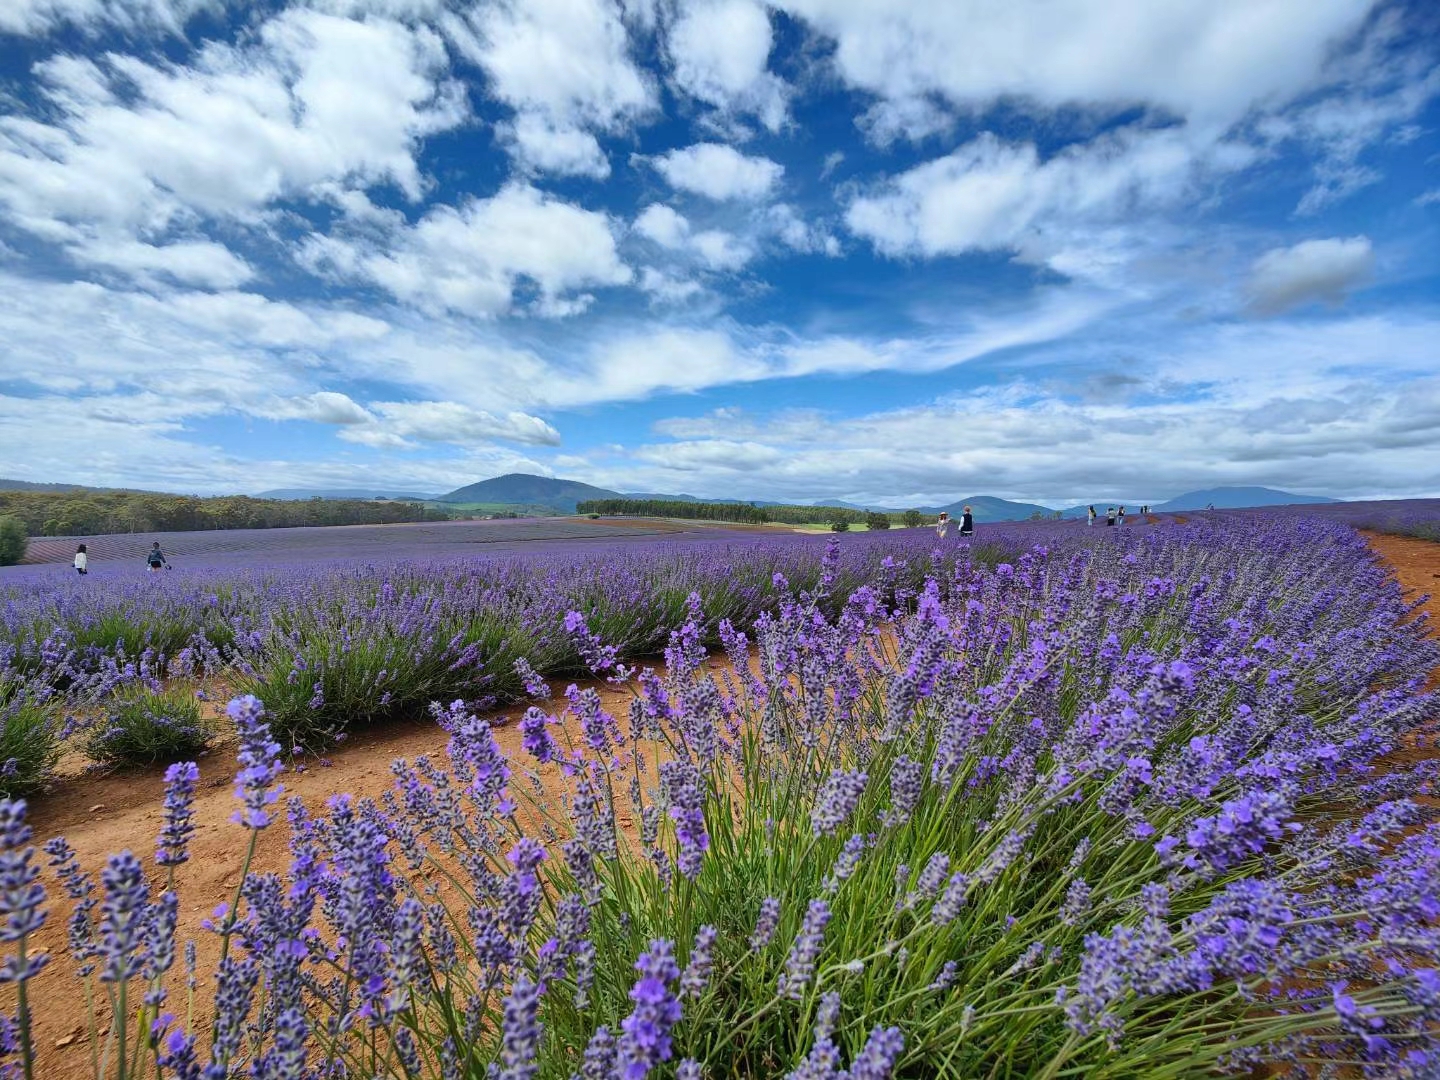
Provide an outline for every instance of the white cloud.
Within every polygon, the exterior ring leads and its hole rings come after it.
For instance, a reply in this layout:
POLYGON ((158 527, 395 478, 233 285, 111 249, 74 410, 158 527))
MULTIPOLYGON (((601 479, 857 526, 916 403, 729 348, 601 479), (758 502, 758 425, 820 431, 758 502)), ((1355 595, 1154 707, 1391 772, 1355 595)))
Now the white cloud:
POLYGON ((666 248, 675 249, 683 246, 690 231, 690 225, 686 218, 669 206, 657 203, 648 205, 637 217, 634 223, 634 229, 639 233, 666 248))
POLYGON ((432 208, 415 226, 399 229, 379 243, 335 237, 312 237, 303 251, 305 264, 341 277, 372 281, 400 300, 434 313, 447 310, 474 315, 499 315, 513 309, 517 289, 528 280, 538 291, 537 314, 572 314, 589 299, 571 294, 580 288, 626 284, 633 274, 619 259, 608 217, 544 194, 527 184, 507 185, 492 198, 465 201, 458 209, 442 205, 432 208))
POLYGON ((143 279, 159 275, 179 282, 219 289, 235 288, 254 278, 254 271, 247 263, 221 244, 209 241, 180 241, 160 245, 148 244, 125 237, 97 238, 74 243, 69 249, 72 258, 83 264, 107 267, 143 279))
POLYGON ((0 33, 37 36, 47 34, 69 25, 88 34, 111 28, 130 33, 155 29, 178 35, 192 16, 203 10, 221 10, 225 0, 7 0, 0 8, 0 33))
POLYGON ((518 160, 538 171, 562 175, 576 175, 602 179, 610 176, 610 163, 594 135, 575 127, 556 127, 552 121, 537 113, 520 113, 513 123, 502 127, 503 135, 514 143, 510 149, 518 160))
POLYGON ((0 117, 0 217, 42 238, 70 246, 79 260, 222 287, 247 280, 244 265, 214 245, 193 238, 192 222, 210 217, 253 224, 273 200, 390 181, 415 199, 425 187, 415 157, 421 138, 461 122, 466 111, 459 85, 443 76, 448 58, 436 34, 377 19, 361 23, 306 10, 290 10, 270 20, 245 45, 206 44, 188 65, 153 64, 111 52, 96 60, 59 55, 35 67, 39 85, 49 104, 49 123, 14 114, 0 117))
POLYGON ((416 448, 420 442, 457 444, 464 446, 482 444, 498 440, 541 446, 559 445, 560 436, 556 429, 540 418, 517 411, 499 415, 453 402, 430 401, 372 403, 370 422, 356 424, 341 431, 340 436, 344 440, 379 447, 416 448))
POLYGON ((1260 315, 1274 315, 1317 300, 1334 305, 1340 303, 1350 291, 1364 283, 1373 271, 1374 257, 1370 240, 1364 236, 1303 241, 1291 247, 1273 249, 1260 256, 1254 263, 1248 286, 1251 310, 1260 315))
POLYGON ((775 447, 756 442, 715 439, 695 442, 681 442, 641 447, 634 456, 641 461, 660 466, 674 472, 728 472, 749 473, 771 468, 783 460, 786 452, 775 447))
POLYGON ((657 100, 650 80, 631 59, 629 38, 618 7, 610 0, 502 0, 472 7, 465 16, 446 16, 445 30, 461 51, 487 72, 491 94, 517 112, 510 147, 528 167, 563 173, 604 176, 609 169, 590 131, 617 132, 653 110, 657 100))
POLYGON ((1004 97, 1046 109, 1077 105, 1120 109, 1144 104, 1186 118, 1199 127, 1224 130, 1258 103, 1280 103, 1309 88, 1335 40, 1356 31, 1372 8, 1372 0, 1132 0, 1018 0, 1004 5, 975 0, 935 3, 931 0, 784 0, 777 6, 804 19, 835 43, 834 67, 846 82, 904 110, 933 94, 961 110, 980 109, 1004 97))
POLYGON ((708 269, 718 271, 732 271, 743 267, 755 254, 754 248, 747 242, 727 231, 716 229, 693 231, 688 219, 664 204, 651 204, 637 217, 634 226, 635 231, 670 251, 687 253, 696 258, 708 269))
POLYGON ((286 399, 278 399, 270 405, 255 410, 255 414, 278 420, 298 419, 333 425, 360 425, 374 423, 375 417, 346 394, 332 391, 319 391, 307 395, 286 399))
POLYGON ((1159 130, 1125 129, 1087 143, 1071 146, 1044 160, 1032 143, 1007 143, 986 132, 944 157, 919 165, 851 201, 845 215, 848 227, 888 255, 952 255, 972 251, 1015 251, 1039 262, 1062 253, 1077 239, 1087 244, 1097 231, 1116 224, 1134 225, 1137 218, 1175 205, 1193 192, 1201 178, 1238 169, 1254 160, 1254 152, 1232 143, 1197 149, 1183 129, 1168 128, 1159 130))
POLYGON ((649 161, 674 188, 702 195, 714 200, 758 200, 768 195, 784 173, 783 166, 764 157, 744 155, 729 145, 714 143, 699 143, 686 148, 672 150, 649 161))
POLYGON ((692 279, 675 276, 654 267, 645 267, 641 272, 639 287, 651 297, 651 302, 657 304, 678 305, 691 301, 705 293, 704 287, 698 282, 692 279))
MULTIPOLYGON (((1440 492, 1440 379, 1433 375, 1434 318, 1410 321, 1349 320, 1336 324, 1276 323, 1202 327, 1153 347, 1156 361, 1131 370, 1118 393, 1084 394, 1060 381, 1024 376, 918 405, 848 417, 801 409, 754 416, 732 409, 659 422, 654 431, 665 440, 633 448, 624 483, 645 489, 798 500, 835 496, 870 505, 939 504, 980 493, 1065 505, 1104 498, 1165 497, 1218 483, 1256 484, 1343 497, 1440 492), (1355 374, 1366 369, 1387 373, 1384 378, 1355 374), (758 468, 761 477, 736 476, 758 468)), ((1092 383, 1097 368, 1088 364, 1076 370, 1092 383)), ((597 480, 612 485, 620 480, 608 473, 597 480)))
POLYGON ((772 42, 770 17, 765 7, 753 0, 693 0, 685 5, 669 30, 668 45, 675 81, 684 92, 725 112, 754 114, 772 133, 783 125, 786 114, 786 92, 785 83, 766 69, 772 42))

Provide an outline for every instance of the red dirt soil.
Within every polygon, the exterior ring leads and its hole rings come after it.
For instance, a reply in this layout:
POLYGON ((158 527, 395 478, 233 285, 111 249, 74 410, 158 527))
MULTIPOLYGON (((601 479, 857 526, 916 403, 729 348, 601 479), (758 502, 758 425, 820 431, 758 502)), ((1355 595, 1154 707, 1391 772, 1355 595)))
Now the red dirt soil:
MULTIPOLYGON (((109 854, 129 847, 149 865, 161 819, 162 768, 96 777, 67 777, 53 793, 32 798, 30 818, 38 842, 58 834, 65 836, 78 852, 82 866, 96 874, 109 854)), ((237 805, 232 794, 232 748, 225 745, 201 761, 201 784, 195 800, 197 831, 191 843, 191 858, 175 875, 181 902, 179 940, 198 940, 200 988, 197 994, 197 1022, 209 1012, 200 1004, 209 995, 219 940, 199 927, 217 904, 231 900, 240 872, 246 833, 229 820, 237 805)), ((47 872, 51 903, 49 922, 32 940, 32 948, 50 953, 52 963, 29 983, 38 1075, 46 1080, 77 1080, 92 1077, 80 984, 74 977, 66 943, 67 904, 47 872)), ((389 765, 396 757, 414 758, 424 753, 441 760, 448 735, 437 726, 421 721, 361 729, 330 755, 328 768, 306 758, 304 772, 289 771, 282 777, 287 797, 300 796, 312 812, 323 813, 326 799, 339 791, 376 799, 393 784, 389 765)), ((1393 569, 1406 595, 1432 594, 1427 606, 1433 634, 1440 635, 1440 543, 1367 533, 1371 546, 1393 569)), ((262 834, 254 869, 283 872, 288 863, 288 829, 282 819, 262 834)), ((516 718, 522 709, 513 707, 492 717, 499 746, 516 762, 526 761, 517 727, 499 721, 500 717, 516 718)), ((629 690, 595 683, 606 709, 623 719, 629 704, 629 690)), ((183 1016, 185 1005, 181 964, 171 975, 171 1010, 183 1016)), ((7 986, 0 995, 0 1007, 14 1011, 14 990, 7 986)), ((163 876, 151 873, 152 890, 163 888, 163 876)), ((108 1007, 100 1005, 100 1025, 108 1024, 108 1007)), ((712 658, 712 666, 723 665, 723 658, 712 658)), ((1440 668, 1431 684, 1440 685, 1440 668)))

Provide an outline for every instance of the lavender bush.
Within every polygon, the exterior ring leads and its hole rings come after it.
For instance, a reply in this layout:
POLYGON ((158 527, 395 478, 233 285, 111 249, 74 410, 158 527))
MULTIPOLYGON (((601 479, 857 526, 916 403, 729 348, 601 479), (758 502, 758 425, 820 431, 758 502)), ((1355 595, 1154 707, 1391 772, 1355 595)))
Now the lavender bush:
MULTIPOLYGON (((59 839, 44 850, 71 907, 71 965, 125 1017, 95 1047, 105 1075, 308 1077, 985 1076, 1171 1077, 1247 1073, 1262 1061, 1388 1077, 1434 1075, 1440 1005, 1440 829, 1414 796, 1433 790, 1435 763, 1398 766, 1384 757, 1408 740, 1434 738, 1435 702, 1420 691, 1438 651, 1354 532, 1312 518, 1172 526, 1100 541, 1038 547, 991 568, 960 555, 920 575, 888 553, 865 583, 846 580, 839 546, 815 562, 802 589, 782 580, 750 636, 727 618, 712 633, 734 663, 716 674, 704 665, 712 620, 697 592, 666 641, 664 674, 622 670, 619 651, 579 608, 562 620, 572 648, 600 673, 636 688, 626 716, 575 689, 558 713, 526 663, 514 675, 536 695, 521 724, 529 759, 506 760, 486 722, 461 701, 435 712, 451 735, 444 761, 396 761, 394 788, 380 804, 336 795, 324 815, 287 803, 292 863, 286 875, 250 872, 207 925, 223 941, 208 1037, 179 1020, 188 980, 177 970, 173 873, 156 894, 135 855, 112 856, 97 884, 59 839)), ((0 803, 0 896, 18 1009, 3 1041, 23 1073, 34 1075, 25 986, 41 962, 26 946, 48 911, 21 803, 0 803)), ((231 703, 241 745, 236 823, 250 838, 277 825, 281 750, 255 697, 231 703)), ((171 870, 186 857, 194 767, 171 771, 155 864, 171 870)))
POLYGON ((157 690, 145 687, 127 690, 108 703, 103 714, 89 731, 84 744, 86 753, 97 762, 111 765, 169 763, 193 758, 207 749, 216 735, 214 728, 203 716, 200 703, 193 691, 183 686, 157 690))

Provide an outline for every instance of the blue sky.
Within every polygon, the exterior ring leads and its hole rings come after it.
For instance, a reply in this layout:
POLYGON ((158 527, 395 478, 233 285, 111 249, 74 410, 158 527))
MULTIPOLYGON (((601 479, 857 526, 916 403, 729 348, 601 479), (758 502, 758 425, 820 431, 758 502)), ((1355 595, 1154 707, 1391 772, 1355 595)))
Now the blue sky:
POLYGON ((336 486, 441 491, 509 470, 554 474, 630 491, 902 505, 989 494, 1053 503, 1163 497, 1214 484, 1261 484, 1340 497, 1440 494, 1440 19, 1432 4, 1329 0, 1053 0, 1004 4, 925 0, 634 0, 343 0, 258 4, 202 0, 8 0, 0 9, 0 476, 205 493, 336 486))

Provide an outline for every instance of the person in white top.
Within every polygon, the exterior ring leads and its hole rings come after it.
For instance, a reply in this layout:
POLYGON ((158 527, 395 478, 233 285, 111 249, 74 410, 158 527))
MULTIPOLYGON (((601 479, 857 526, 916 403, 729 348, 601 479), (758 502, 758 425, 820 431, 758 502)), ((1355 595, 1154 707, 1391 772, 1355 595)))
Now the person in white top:
POLYGON ((936 526, 936 531, 939 538, 944 539, 947 537, 950 524, 950 519, 948 513, 942 511, 939 516, 936 526))
POLYGON ((88 560, 86 544, 82 543, 78 545, 76 553, 74 557, 73 565, 79 575, 86 575, 88 572, 88 560))

